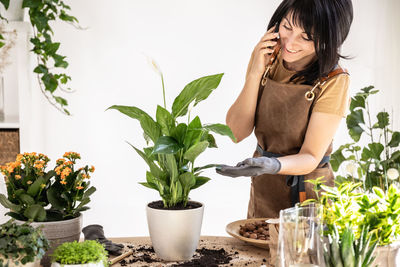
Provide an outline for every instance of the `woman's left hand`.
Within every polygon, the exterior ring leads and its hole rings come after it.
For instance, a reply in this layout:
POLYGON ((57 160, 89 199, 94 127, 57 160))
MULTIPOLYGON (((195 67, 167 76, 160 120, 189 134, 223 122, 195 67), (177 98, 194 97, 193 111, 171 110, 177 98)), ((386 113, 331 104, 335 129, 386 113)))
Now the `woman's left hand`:
POLYGON ((233 177, 246 176, 258 176, 264 174, 274 174, 278 173, 281 167, 281 163, 278 159, 271 157, 258 157, 256 158, 249 158, 241 162, 239 162, 236 166, 220 165, 216 168, 216 172, 222 175, 233 177))

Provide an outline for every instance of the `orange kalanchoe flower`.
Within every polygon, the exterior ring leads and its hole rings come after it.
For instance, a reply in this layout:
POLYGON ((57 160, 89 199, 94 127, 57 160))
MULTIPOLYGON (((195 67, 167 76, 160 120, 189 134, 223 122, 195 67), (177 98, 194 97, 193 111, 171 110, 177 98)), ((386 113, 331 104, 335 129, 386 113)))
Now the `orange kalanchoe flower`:
POLYGON ((33 182, 29 180, 30 181, 27 181, 28 186, 29 185, 33 183, 33 182))
POLYGON ((76 189, 80 190, 85 188, 82 186, 78 186, 77 185, 76 189))
POLYGON ((16 158, 16 161, 20 161, 19 162, 23 159, 23 155, 22 154, 18 154, 16 158))
POLYGON ((17 180, 21 179, 21 175, 15 175, 15 179, 17 180))
POLYGON ((60 175, 61 173, 61 169, 64 167, 61 165, 57 167, 56 167, 55 171, 57 175, 60 175))
POLYGON ((67 182, 63 180, 61 180, 60 183, 64 185, 68 183, 67 182))
POLYGON ((93 173, 95 171, 95 167, 92 165, 90 169, 88 170, 93 173))
POLYGON ((61 172, 61 179, 65 179, 71 172, 71 169, 67 167, 61 172))
POLYGON ((63 164, 65 161, 65 159, 61 158, 59 159, 57 159, 56 164, 59 165, 63 164))

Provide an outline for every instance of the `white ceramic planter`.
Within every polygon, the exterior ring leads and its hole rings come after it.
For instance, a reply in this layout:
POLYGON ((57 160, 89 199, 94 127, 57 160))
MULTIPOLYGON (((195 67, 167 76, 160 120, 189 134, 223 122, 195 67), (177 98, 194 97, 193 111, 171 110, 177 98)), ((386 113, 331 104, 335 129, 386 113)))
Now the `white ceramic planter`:
POLYGON ((5 10, 4 6, 0 4, 0 14, 4 17, 9 21, 23 21, 24 15, 24 9, 22 9, 22 4, 23 0, 11 0, 9 4, 9 6, 7 10, 5 10))
POLYGON ((55 262, 53 263, 52 263, 51 267, 103 267, 105 266, 103 262, 94 263, 82 264, 75 264, 71 265, 67 264, 60 264, 55 262))
POLYGON ((385 246, 379 246, 375 249, 374 253, 375 259, 372 265, 370 266, 389 267, 395 267, 400 266, 400 242, 398 242, 385 246))
MULTIPOLYGON (((43 226, 42 230, 45 237, 49 240, 50 244, 50 248, 49 249, 41 260, 41 264, 45 267, 49 267, 51 264, 51 260, 49 255, 51 255, 56 247, 65 242, 79 241, 82 225, 82 218, 83 218, 82 214, 78 217, 73 219, 61 221, 47 222, 35 222, 31 223, 31 226, 36 227, 43 226)), ((20 223, 25 223, 20 221, 16 221, 20 223)))
POLYGON ((147 205, 146 210, 149 231, 153 247, 158 257, 166 261, 182 261, 190 259, 193 255, 198 245, 201 229, 204 207, 205 206, 201 203, 201 207, 193 209, 181 210, 163 210, 151 208, 147 205))

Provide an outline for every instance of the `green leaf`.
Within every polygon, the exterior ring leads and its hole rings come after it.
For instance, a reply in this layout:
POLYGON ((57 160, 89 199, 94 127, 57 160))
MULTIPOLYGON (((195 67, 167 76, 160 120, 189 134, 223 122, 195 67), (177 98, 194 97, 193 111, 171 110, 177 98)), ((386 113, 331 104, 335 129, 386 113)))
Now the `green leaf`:
POLYGON ((32 205, 36 202, 35 201, 30 195, 26 194, 21 194, 19 197, 24 204, 28 205, 32 205))
POLYGON ((158 189, 155 185, 143 182, 140 182, 138 183, 148 188, 153 189, 157 191, 158 191, 158 189))
POLYGON ((128 142, 127 143, 145 160, 145 161, 148 165, 152 174, 156 177, 161 178, 162 178, 165 176, 163 171, 152 161, 147 157, 145 153, 138 149, 134 146, 128 142))
POLYGON ((77 209, 81 209, 82 208, 90 202, 90 198, 83 198, 79 205, 75 208, 77 209))
POLYGON ((11 0, 0 0, 1 4, 2 3, 6 10, 7 10, 9 6, 9 1, 11 0))
POLYGON ((358 107, 363 108, 365 108, 365 98, 361 95, 357 95, 351 98, 350 109, 352 111, 356 108, 358 107))
POLYGON ((27 8, 31 8, 33 9, 39 7, 40 3, 41 5, 42 3, 41 1, 33 0, 23 0, 23 2, 22 7, 24 8, 29 7, 27 8))
POLYGON ((207 141, 202 141, 192 146, 185 152, 184 157, 186 159, 190 161, 190 162, 194 162, 194 161, 201 153, 205 151, 209 144, 207 141))
POLYGON ((347 227, 344 231, 341 238, 341 252, 342 258, 344 265, 344 267, 354 267, 355 265, 355 253, 353 245, 354 239, 354 235, 351 229, 352 228, 347 227))
POLYGON ((44 221, 46 218, 46 212, 43 207, 37 204, 34 204, 26 209, 24 212, 24 216, 35 221, 44 221))
POLYGON ((210 95, 213 90, 217 88, 222 78, 223 74, 219 74, 213 75, 203 77, 195 80, 186 85, 184 89, 181 92, 175 99, 172 106, 172 113, 173 119, 187 114, 189 104, 193 101, 195 101, 194 106, 195 106, 201 101, 206 99, 210 95))
POLYGON ((345 147, 345 146, 342 145, 333 153, 331 155, 330 161, 332 168, 335 172, 338 171, 339 168, 342 162, 346 160, 342 152, 345 147))
POLYGON ((174 128, 171 132, 171 137, 172 137, 182 146, 183 146, 187 130, 187 125, 183 123, 179 123, 176 128, 174 128))
POLYGON ((378 122, 378 126, 377 127, 381 129, 383 129, 387 126, 389 125, 389 114, 386 112, 379 112, 377 115, 378 122))
POLYGON ((187 149, 198 142, 201 138, 203 133, 203 130, 200 119, 197 115, 188 125, 185 137, 184 142, 183 142, 186 149, 187 149))
POLYGON ((400 142, 400 132, 396 132, 398 131, 394 132, 393 132, 390 142, 387 144, 391 147, 395 147, 399 146, 400 142))
POLYGON ((21 210, 21 206, 19 205, 13 204, 15 203, 10 202, 4 194, 0 194, 0 204, 6 208, 16 212, 19 212, 21 210))
POLYGON ((173 184, 178 178, 178 172, 176 160, 174 155, 172 154, 166 154, 162 156, 165 157, 166 161, 166 167, 170 176, 170 183, 173 184))
POLYGON ((378 90, 373 90, 373 91, 371 90, 375 87, 371 85, 372 86, 365 87, 360 90, 369 95, 370 94, 374 94, 378 92, 378 90))
POLYGON ((153 154, 174 154, 178 152, 181 148, 180 146, 174 138, 167 136, 161 136, 156 142, 153 149, 153 154))
POLYGON ((195 189, 203 185, 209 181, 210 179, 211 181, 211 179, 207 177, 197 176, 196 179, 195 185, 191 187, 191 190, 195 189))
POLYGON ((32 183, 27 191, 27 192, 30 196, 35 197, 37 196, 41 188, 41 185, 44 184, 46 185, 46 181, 44 177, 39 177, 36 181, 32 183))
POLYGON ((84 192, 83 197, 84 198, 86 198, 92 195, 96 190, 97 189, 93 186, 89 188, 84 192))
POLYGON ((41 79, 42 80, 44 85, 45 85, 45 90, 50 91, 52 93, 56 90, 58 86, 58 82, 54 75, 50 73, 47 73, 43 75, 41 79))
POLYGON ((145 134, 150 137, 151 140, 155 143, 159 137, 160 137, 161 133, 160 125, 153 120, 147 113, 142 110, 138 108, 133 106, 128 106, 114 105, 110 107, 106 110, 112 109, 117 110, 126 115, 132 118, 140 121, 141 126, 144 131, 145 134))
POLYGON ((54 66, 57 67, 63 68, 67 68, 69 64, 68 63, 68 62, 64 60, 66 57, 67 56, 63 56, 55 54, 55 55, 52 56, 54 60, 54 66))
POLYGON ((217 148, 217 146, 214 136, 211 134, 207 134, 206 142, 207 140, 209 143, 209 148, 217 148))
POLYGON ((366 161, 372 158, 375 159, 381 160, 381 158, 380 156, 383 150, 384 150, 384 146, 382 144, 378 143, 372 143, 368 144, 369 149, 365 147, 362 152, 362 156, 361 160, 366 161))
MULTIPOLYGON (((47 55, 51 56, 54 55, 59 48, 60 47, 60 43, 53 43, 49 42, 51 43, 46 43, 46 47, 45 48, 47 55)), ((63 58, 65 58, 64 56, 63 58)))
POLYGON ((157 107, 156 116, 156 120, 159 125, 160 125, 162 133, 165 135, 169 136, 172 129, 175 128, 175 121, 172 116, 167 110, 162 107, 158 105, 157 107))
POLYGON ((218 124, 210 124, 203 126, 203 128, 221 135, 230 137, 234 142, 238 142, 237 141, 230 128, 226 125, 217 123, 218 124))
POLYGON ((361 135, 364 131, 360 126, 360 124, 364 124, 364 120, 363 111, 361 110, 355 110, 348 115, 346 119, 347 127, 349 131, 349 134, 354 141, 358 142, 361 136, 361 135))
POLYGON ((41 64, 39 64, 34 70, 35 73, 42 73, 44 74, 48 73, 48 69, 45 65, 41 64))
POLYGON ((183 193, 186 197, 189 193, 191 188, 196 184, 196 180, 194 176, 191 172, 186 172, 178 176, 180 177, 178 178, 183 188, 183 193))
POLYGON ((172 183, 171 186, 171 193, 170 206, 173 206, 183 201, 183 191, 182 186, 179 181, 178 179, 177 181, 172 183))
POLYGON ((66 200, 61 197, 62 188, 61 190, 59 186, 59 188, 57 191, 57 186, 51 186, 47 191, 47 196, 48 200, 52 206, 53 207, 58 210, 62 210, 67 207, 68 204, 66 200))
POLYGON ((67 100, 61 97, 55 96, 53 96, 57 103, 58 103, 62 106, 64 106, 68 105, 67 100))

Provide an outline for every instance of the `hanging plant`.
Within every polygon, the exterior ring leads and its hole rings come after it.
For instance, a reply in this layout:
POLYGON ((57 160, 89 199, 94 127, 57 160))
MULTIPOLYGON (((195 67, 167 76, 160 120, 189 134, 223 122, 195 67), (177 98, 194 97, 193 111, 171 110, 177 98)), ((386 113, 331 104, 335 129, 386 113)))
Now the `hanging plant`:
MULTIPOLYGON (((67 108, 68 104, 67 100, 58 94, 60 91, 67 92, 72 92, 71 88, 67 87, 67 83, 72 79, 64 71, 69 65, 65 56, 58 53, 60 43, 52 40, 54 32, 50 25, 52 21, 62 20, 79 28, 78 21, 76 18, 68 14, 70 7, 60 0, 23 0, 22 8, 27 8, 29 16, 30 22, 33 28, 33 36, 30 40, 33 46, 31 51, 37 56, 37 65, 33 70, 37 75, 38 81, 42 92, 50 103, 64 114, 71 115, 67 108)), ((7 10, 10 0, 0 0, 7 10)), ((0 47, 4 44, 2 35, 0 37, 0 47)), ((0 15, 1 19, 5 18, 0 15)))

